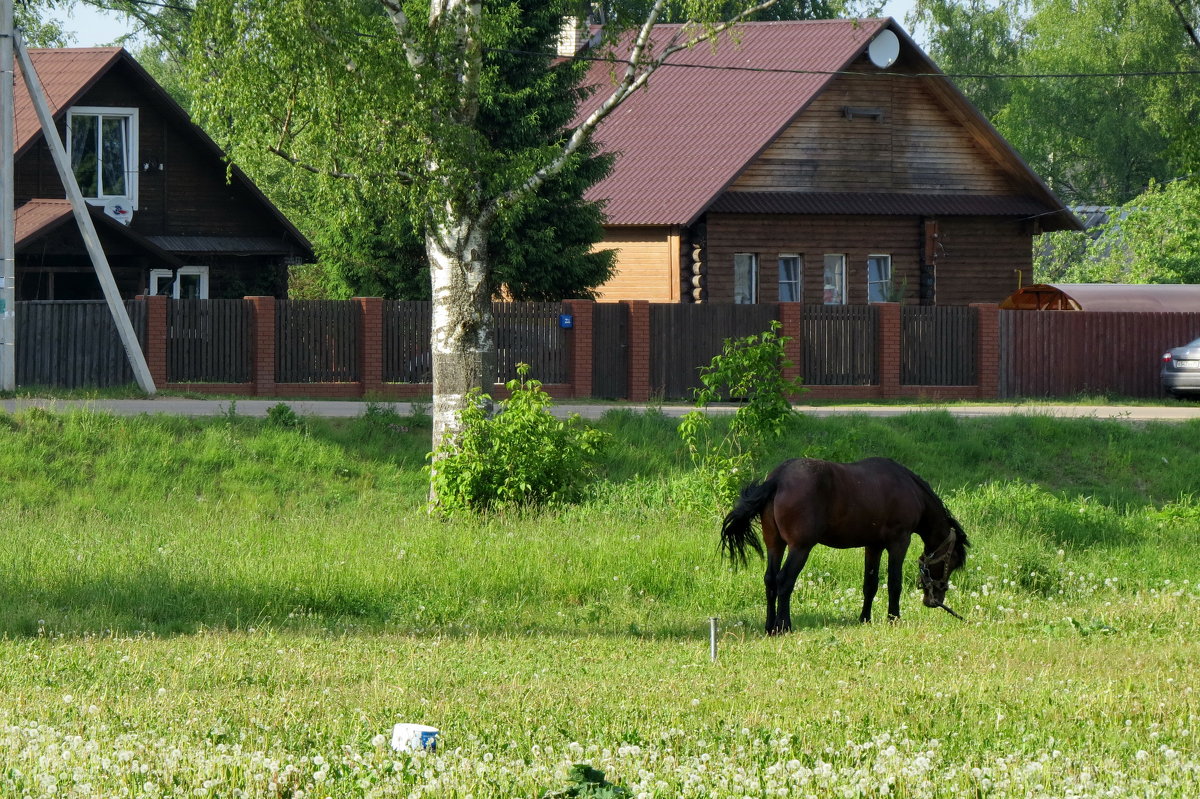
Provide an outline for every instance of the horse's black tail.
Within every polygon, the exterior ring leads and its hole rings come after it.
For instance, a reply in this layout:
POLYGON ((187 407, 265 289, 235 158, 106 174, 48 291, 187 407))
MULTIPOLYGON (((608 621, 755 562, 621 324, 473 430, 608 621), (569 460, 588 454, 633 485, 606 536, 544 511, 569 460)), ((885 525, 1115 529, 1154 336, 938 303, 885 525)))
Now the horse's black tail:
POLYGON ((765 507, 775 494, 777 486, 777 478, 772 477, 762 483, 752 482, 743 489, 734 507, 725 517, 721 532, 721 547, 723 554, 727 556, 735 566, 746 564, 748 560, 746 548, 749 544, 761 557, 763 550, 759 538, 753 527, 753 521, 760 517, 765 507))

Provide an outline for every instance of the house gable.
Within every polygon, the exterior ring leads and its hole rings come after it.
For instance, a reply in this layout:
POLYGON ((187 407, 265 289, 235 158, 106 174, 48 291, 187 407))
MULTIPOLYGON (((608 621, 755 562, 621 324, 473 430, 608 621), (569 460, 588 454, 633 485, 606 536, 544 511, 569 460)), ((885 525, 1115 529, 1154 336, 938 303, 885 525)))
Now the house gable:
POLYGON ((881 77, 864 55, 847 70, 853 74, 838 75, 757 158, 751 161, 727 190, 737 192, 839 192, 1013 196, 1028 193, 1028 186, 1020 185, 992 154, 981 147, 978 138, 930 91, 928 80, 881 77))

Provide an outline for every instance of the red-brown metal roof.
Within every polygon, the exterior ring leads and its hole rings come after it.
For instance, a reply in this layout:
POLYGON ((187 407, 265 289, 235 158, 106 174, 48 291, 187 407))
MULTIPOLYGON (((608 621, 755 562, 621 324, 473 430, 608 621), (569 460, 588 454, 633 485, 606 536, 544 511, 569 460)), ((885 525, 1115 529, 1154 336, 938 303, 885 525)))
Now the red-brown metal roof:
MULTIPOLYGON (((686 224, 692 221, 736 175, 764 147, 817 95, 833 75, 734 71, 691 68, 687 66, 755 68, 831 72, 846 67, 889 20, 884 19, 748 23, 737 28, 736 41, 722 34, 715 48, 706 43, 675 54, 635 93, 600 124, 595 137, 604 150, 619 154, 611 174, 588 191, 587 198, 606 200, 605 211, 608 224, 686 224)), ((598 88, 581 109, 581 117, 592 111, 611 91, 614 66, 599 61, 589 70, 588 83, 598 88)), ((661 43, 677 32, 679 25, 658 25, 654 37, 661 43)))
MULTIPOLYGON (((53 115, 72 104, 98 80, 121 55, 122 47, 101 47, 97 48, 30 49, 29 54, 53 115)), ((40 133, 40 126, 18 63, 14 95, 15 149, 19 152, 40 133)))
POLYGON ((24 242, 61 223, 73 213, 70 201, 63 199, 35 199, 25 203, 16 209, 14 216, 15 234, 15 246, 20 247, 24 242))
MULTIPOLYGON (((937 74, 939 70, 893 19, 874 19, 747 23, 738 27, 733 38, 722 34, 715 47, 706 43, 672 55, 647 83, 599 125, 595 137, 605 151, 618 154, 611 174, 588 191, 586 198, 604 202, 608 225, 686 225, 695 222, 758 154, 762 152, 837 76, 831 73, 849 68, 882 29, 889 28, 901 39, 901 53, 909 53, 924 70, 937 74)), ((1018 183, 1029 187, 1028 216, 1039 216, 1044 229, 1082 229, 1079 222, 970 102, 947 80, 930 86, 992 151, 1018 183)), ((580 109, 579 122, 608 96, 622 65, 598 62, 589 70, 588 83, 597 89, 580 109)), ((677 33, 679 26, 660 25, 653 37, 661 43, 677 33)))
POLYGON ((1200 284, 1033 284, 1018 290, 1001 302, 1000 308, 1012 310, 1044 310, 1194 312, 1200 311, 1200 284))

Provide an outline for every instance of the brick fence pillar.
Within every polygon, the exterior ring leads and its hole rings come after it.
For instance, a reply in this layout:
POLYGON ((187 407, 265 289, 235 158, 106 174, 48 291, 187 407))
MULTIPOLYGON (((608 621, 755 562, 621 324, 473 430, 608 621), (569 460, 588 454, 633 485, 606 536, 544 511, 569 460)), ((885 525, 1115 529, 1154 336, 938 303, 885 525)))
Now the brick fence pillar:
POLYGON ((275 394, 276 362, 275 329, 276 308, 277 300, 272 296, 250 296, 243 298, 252 305, 252 346, 253 358, 252 373, 252 395, 261 396, 271 396, 275 394))
POLYGON ((144 354, 151 378, 157 388, 163 388, 168 381, 168 345, 167 304, 168 298, 164 295, 138 296, 137 298, 146 304, 146 336, 144 348, 144 354))
POLYGON ((893 398, 900 395, 901 364, 901 307, 899 303, 874 303, 878 314, 878 349, 880 389, 882 398, 893 398))
MULTIPOLYGON (((781 335, 789 338, 785 345, 785 355, 793 365, 783 370, 783 378, 788 379, 800 378, 803 373, 803 349, 802 328, 803 306, 800 302, 780 302, 779 307, 779 320, 782 326, 781 335)), ((794 401, 799 398, 793 395, 790 400, 794 401)))
POLYGON ((1000 359, 999 324, 999 306, 993 303, 971 303, 970 307, 975 308, 977 316, 977 374, 978 398, 989 399, 999 397, 1000 359))
POLYGON ((569 378, 572 396, 586 398, 592 395, 593 360, 593 314, 594 302, 586 300, 573 299, 564 301, 564 305, 573 318, 572 327, 569 334, 570 346, 570 357, 569 378))
POLYGON ((628 360, 628 400, 645 403, 651 397, 650 372, 650 325, 649 302, 644 300, 623 300, 621 304, 626 307, 628 318, 627 336, 628 344, 627 354, 628 360))
POLYGON ((383 299, 376 297, 357 297, 353 300, 358 303, 360 310, 358 336, 358 345, 359 377, 362 396, 377 394, 383 389, 383 299))

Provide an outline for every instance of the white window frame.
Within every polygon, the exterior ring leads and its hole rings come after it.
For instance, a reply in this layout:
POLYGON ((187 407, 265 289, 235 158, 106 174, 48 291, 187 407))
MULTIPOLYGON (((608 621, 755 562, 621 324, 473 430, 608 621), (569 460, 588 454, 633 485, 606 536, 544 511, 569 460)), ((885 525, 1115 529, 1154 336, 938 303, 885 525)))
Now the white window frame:
MULTIPOLYGON (((66 124, 67 135, 66 148, 69 162, 72 151, 72 121, 75 116, 121 117, 128 119, 125 153, 125 193, 120 195, 105 195, 100 192, 99 179, 97 186, 79 187, 85 199, 101 206, 108 200, 120 197, 128 200, 133 210, 138 210, 139 142, 139 109, 126 107, 76 106, 68 110, 66 124)), ((98 179, 102 169, 98 166, 97 173, 98 179)))
POLYGON ((196 275, 200 277, 200 299, 209 299, 209 266, 182 266, 178 270, 160 269, 151 269, 150 274, 150 284, 147 291, 153 296, 160 294, 159 288, 160 282, 164 278, 171 283, 172 288, 169 296, 174 299, 180 299, 180 278, 191 275, 196 275))
POLYGON ((822 303, 828 305, 842 305, 848 303, 846 276, 846 255, 838 253, 828 253, 823 255, 823 282, 822 303), (830 272, 832 266, 834 277, 834 282, 830 284, 830 272), (832 289, 835 293, 831 300, 829 293, 832 289))
POLYGON ((868 302, 887 302, 892 286, 892 258, 890 254, 869 254, 867 258, 867 288, 868 302), (873 260, 885 265, 886 276, 876 280, 872 280, 871 269, 873 260))
POLYGON ((802 255, 795 253, 781 253, 778 257, 779 276, 778 293, 778 301, 783 302, 801 302, 803 297, 802 288, 802 281, 804 260, 802 255), (793 286, 793 299, 784 300, 785 286, 793 286), (790 275, 785 275, 785 264, 794 265, 794 273, 790 275))
POLYGON ((759 261, 757 253, 738 252, 734 254, 734 272, 733 300, 734 304, 755 304, 758 300, 758 283, 759 261), (745 270, 749 285, 743 288, 739 286, 739 270, 745 270), (739 259, 744 259, 743 263, 748 263, 748 269, 739 266, 739 259))

